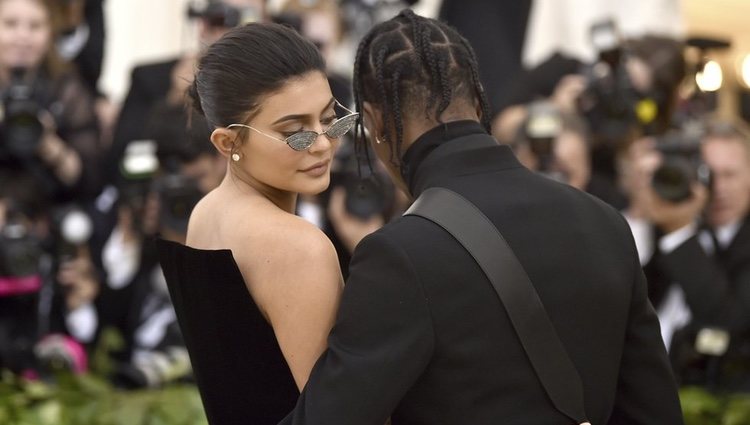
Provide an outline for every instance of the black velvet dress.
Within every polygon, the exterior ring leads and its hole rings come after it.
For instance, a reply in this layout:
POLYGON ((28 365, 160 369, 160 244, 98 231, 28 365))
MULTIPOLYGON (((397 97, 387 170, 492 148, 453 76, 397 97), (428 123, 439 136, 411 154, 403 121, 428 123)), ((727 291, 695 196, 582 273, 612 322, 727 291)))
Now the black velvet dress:
POLYGON ((241 424, 246 425, 276 424, 293 409, 299 394, 290 370, 283 356, 273 331, 248 292, 242 276, 230 250, 201 250, 158 239, 157 243, 161 263, 191 361, 208 420, 211 425, 241 424))

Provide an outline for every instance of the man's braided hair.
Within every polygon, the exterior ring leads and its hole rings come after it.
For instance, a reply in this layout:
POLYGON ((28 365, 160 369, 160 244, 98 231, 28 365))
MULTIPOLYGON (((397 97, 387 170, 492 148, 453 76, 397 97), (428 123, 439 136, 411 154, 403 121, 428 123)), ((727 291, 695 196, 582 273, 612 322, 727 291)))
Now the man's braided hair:
MULTIPOLYGON (((405 9, 397 17, 376 26, 364 37, 359 46, 354 67, 354 97, 357 110, 362 111, 364 100, 381 107, 384 119, 385 135, 395 134, 395 140, 387 142, 392 143, 392 161, 398 165, 402 154, 404 115, 411 116, 423 109, 426 118, 442 123, 442 115, 454 99, 463 98, 472 106, 478 99, 482 112, 481 121, 486 130, 490 132, 490 114, 489 105, 479 79, 478 64, 472 47, 456 30, 439 21, 418 16, 411 9, 405 9)), ((355 139, 358 152, 367 151, 362 117, 355 128, 355 139)))

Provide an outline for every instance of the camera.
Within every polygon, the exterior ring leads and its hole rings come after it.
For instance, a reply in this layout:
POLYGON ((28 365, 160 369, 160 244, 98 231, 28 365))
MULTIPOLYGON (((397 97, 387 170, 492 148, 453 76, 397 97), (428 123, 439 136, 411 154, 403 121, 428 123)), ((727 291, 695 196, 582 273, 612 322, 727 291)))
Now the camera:
POLYGON ((29 228, 20 220, 16 220, 11 217, 0 231, 0 279, 3 279, 3 284, 0 288, 0 297, 10 296, 38 291, 41 286, 41 279, 39 275, 39 265, 43 254, 42 242, 31 233, 29 228))
POLYGON ((6 368, 16 372, 35 367, 35 360, 31 354, 33 346, 37 339, 38 331, 37 309, 40 291, 43 286, 43 277, 41 264, 43 255, 42 242, 32 233, 28 220, 13 208, 9 208, 5 225, 0 230, 0 369, 6 368))
POLYGON ((374 170, 368 175, 363 175, 361 171, 370 169, 363 159, 359 157, 353 148, 353 143, 344 143, 336 154, 336 166, 331 177, 331 187, 341 186, 345 191, 345 208, 348 213, 363 220, 369 219, 379 214, 385 214, 395 201, 395 194, 394 189, 390 182, 374 170))
POLYGON ((634 87, 626 66, 629 56, 628 52, 621 44, 617 29, 613 21, 609 20, 593 25, 591 29, 591 41, 598 54, 597 62, 584 66, 583 73, 587 81, 586 87, 578 100, 578 109, 587 120, 592 132, 601 143, 616 148, 621 145, 634 128, 646 129, 656 118, 658 111, 657 102, 646 93, 641 93, 634 87))
POLYGON ((3 94, 0 109, 0 158, 19 161, 26 161, 34 157, 43 134, 44 128, 38 117, 41 109, 38 99, 39 93, 39 80, 27 78, 27 69, 21 68, 14 68, 11 73, 10 85, 3 94))
POLYGON ((703 184, 710 188, 711 174, 709 167, 702 161, 700 137, 684 131, 678 131, 672 133, 668 133, 657 140, 656 148, 662 155, 662 163, 654 172, 651 183, 652 187, 659 197, 670 202, 677 203, 687 200, 692 196, 691 186, 696 182, 703 184))
POLYGON ((536 171, 544 175, 559 181, 566 181, 566 177, 554 169, 555 161, 555 141, 562 131, 563 127, 561 112, 552 104, 548 102, 539 101, 528 104, 528 115, 521 130, 522 142, 528 143, 530 149, 537 161, 537 167, 536 171))
POLYGON ((228 5, 221 1, 210 1, 204 8, 194 4, 189 5, 187 14, 188 18, 195 19, 202 19, 209 26, 214 27, 231 28, 248 23, 260 21, 262 17, 261 12, 254 7, 249 6, 245 7, 239 7, 228 5))
POLYGON ((159 199, 159 224, 169 229, 181 234, 186 234, 190 215, 193 209, 203 196, 203 195, 194 179, 175 172, 171 172, 159 178, 154 183, 153 188, 159 199))

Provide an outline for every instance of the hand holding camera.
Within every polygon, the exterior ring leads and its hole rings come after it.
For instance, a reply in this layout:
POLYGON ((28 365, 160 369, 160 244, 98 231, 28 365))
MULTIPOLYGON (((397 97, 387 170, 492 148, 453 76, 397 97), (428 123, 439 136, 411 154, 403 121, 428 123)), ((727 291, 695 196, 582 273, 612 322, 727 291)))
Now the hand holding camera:
POLYGON ((70 312, 94 301, 99 291, 99 282, 87 248, 83 247, 79 247, 76 258, 65 260, 60 266, 57 275, 58 282, 64 289, 66 306, 70 312))
POLYGON ((663 199, 653 189, 649 189, 647 193, 648 199, 645 205, 646 217, 666 234, 669 234, 693 223, 699 218, 706 205, 708 198, 708 188, 700 183, 696 182, 691 185, 691 196, 685 200, 677 203, 663 199))
POLYGON ((377 230, 384 225, 384 220, 381 214, 374 214, 366 218, 359 217, 347 211, 346 204, 346 190, 342 187, 336 187, 331 194, 328 209, 328 214, 332 224, 338 236, 350 252, 353 252, 357 244, 367 235, 377 230))

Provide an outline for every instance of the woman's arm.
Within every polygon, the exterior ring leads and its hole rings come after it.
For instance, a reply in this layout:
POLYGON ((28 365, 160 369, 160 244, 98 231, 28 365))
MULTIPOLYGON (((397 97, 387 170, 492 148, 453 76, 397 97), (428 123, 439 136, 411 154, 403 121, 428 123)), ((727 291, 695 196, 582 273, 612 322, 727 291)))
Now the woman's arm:
POLYGON ((261 239, 267 239, 264 249, 252 253, 246 248, 245 260, 239 263, 252 264, 252 270, 244 274, 250 291, 261 310, 266 316, 273 328, 283 354, 300 390, 305 386, 313 366, 327 346, 327 338, 334 322, 343 286, 337 255, 331 242, 320 230, 306 222, 296 219, 284 226, 268 226, 275 230, 261 239))

